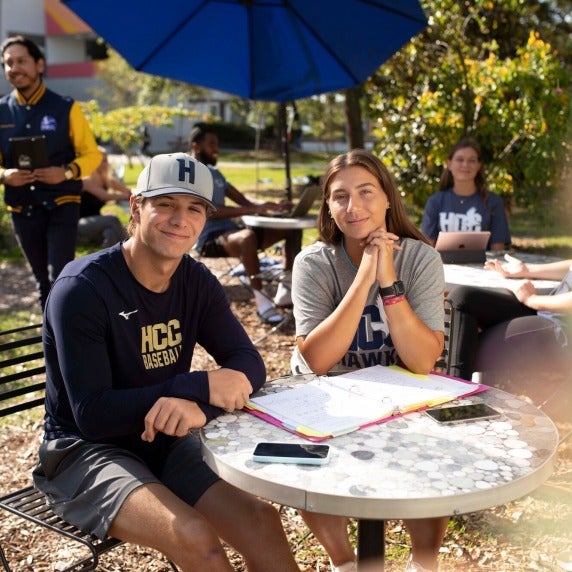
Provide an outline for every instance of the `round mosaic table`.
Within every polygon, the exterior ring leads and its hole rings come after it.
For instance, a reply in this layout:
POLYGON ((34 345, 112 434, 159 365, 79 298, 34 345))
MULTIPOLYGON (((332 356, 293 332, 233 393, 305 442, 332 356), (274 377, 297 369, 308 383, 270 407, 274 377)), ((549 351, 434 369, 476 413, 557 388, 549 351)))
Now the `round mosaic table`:
MULTIPOLYGON (((454 403, 486 402, 502 414, 500 418, 441 426, 421 412, 411 413, 399 418, 326 441, 331 447, 329 464, 322 466, 257 463, 251 457, 255 444, 260 441, 303 443, 309 442, 244 411, 222 415, 200 431, 205 460, 223 479, 243 490, 275 502, 312 511, 358 518, 365 537, 379 537, 379 522, 388 519, 411 519, 468 513, 496 506, 526 495, 545 481, 552 472, 557 450, 558 432, 550 418, 534 406, 508 393, 495 389, 458 400, 454 403)), ((259 394, 278 391, 312 379, 311 375, 285 377, 268 382, 259 394)), ((363 555, 383 554, 383 546, 364 549, 363 555)))

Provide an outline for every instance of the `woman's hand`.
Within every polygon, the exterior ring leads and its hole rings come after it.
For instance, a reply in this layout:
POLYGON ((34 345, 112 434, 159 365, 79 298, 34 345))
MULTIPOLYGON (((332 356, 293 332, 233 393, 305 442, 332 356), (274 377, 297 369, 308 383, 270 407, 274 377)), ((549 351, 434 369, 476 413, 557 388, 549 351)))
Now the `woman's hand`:
POLYGON ((528 306, 528 299, 532 296, 537 294, 536 288, 530 280, 526 280, 516 286, 513 290, 515 295, 520 302, 528 306))
POLYGON ((382 228, 379 228, 368 236, 365 242, 366 246, 364 254, 372 247, 377 251, 376 278, 381 288, 389 286, 395 282, 397 278, 394 265, 394 251, 403 249, 397 243, 399 237, 393 233, 389 232, 382 228))
POLYGON ((379 257, 379 250, 375 245, 367 244, 363 252, 358 271, 358 275, 364 278, 366 283, 368 290, 377 278, 377 272, 379 257))
POLYGON ((508 254, 504 256, 506 263, 502 263, 498 260, 489 261, 485 262, 485 269, 497 271, 499 273, 505 278, 519 278, 528 277, 529 271, 525 263, 518 259, 508 254))

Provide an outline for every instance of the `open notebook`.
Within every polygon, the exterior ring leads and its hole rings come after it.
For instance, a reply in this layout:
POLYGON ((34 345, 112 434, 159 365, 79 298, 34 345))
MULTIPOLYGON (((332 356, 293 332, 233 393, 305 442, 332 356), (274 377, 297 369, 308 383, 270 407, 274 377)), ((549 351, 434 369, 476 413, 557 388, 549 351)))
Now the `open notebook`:
POLYGON ((332 377, 322 376, 302 385, 258 397, 252 397, 245 406, 245 410, 288 431, 313 441, 319 441, 348 433, 367 426, 383 422, 400 415, 450 401, 485 390, 486 386, 435 373, 427 375, 414 374, 403 368, 396 366, 385 367, 378 365, 332 377))

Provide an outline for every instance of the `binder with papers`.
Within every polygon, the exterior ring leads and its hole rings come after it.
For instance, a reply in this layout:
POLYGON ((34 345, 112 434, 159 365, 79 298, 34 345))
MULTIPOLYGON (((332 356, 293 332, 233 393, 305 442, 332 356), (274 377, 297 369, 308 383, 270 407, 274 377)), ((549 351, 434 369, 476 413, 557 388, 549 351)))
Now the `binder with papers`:
POLYGON ((246 411, 291 432, 313 441, 320 441, 357 430, 367 426, 380 423, 411 412, 434 406, 485 390, 486 386, 436 373, 426 375, 416 374, 398 366, 386 367, 378 365, 335 376, 321 376, 295 387, 257 397, 252 397, 245 406, 246 411))

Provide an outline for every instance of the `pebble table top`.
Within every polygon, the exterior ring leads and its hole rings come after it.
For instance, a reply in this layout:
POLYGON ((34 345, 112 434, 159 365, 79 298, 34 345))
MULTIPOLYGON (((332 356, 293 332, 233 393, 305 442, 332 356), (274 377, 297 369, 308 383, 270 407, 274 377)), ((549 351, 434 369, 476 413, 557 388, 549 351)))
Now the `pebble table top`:
MULTIPOLYGON (((421 412, 411 413, 397 419, 325 441, 331 447, 329 464, 322 466, 257 463, 250 458, 255 445, 258 441, 310 442, 243 411, 224 415, 210 422, 200 433, 205 460, 222 478, 242 489, 272 501, 307 510, 367 519, 418 518, 466 513, 502 504, 528 494, 552 474, 558 443, 558 432, 549 417, 527 402, 500 390, 489 390, 457 401, 465 403, 484 401, 502 413, 500 418, 444 426, 437 423, 421 412)), ((267 383, 259 394, 277 391, 308 381, 313 375, 284 377, 267 383)))

